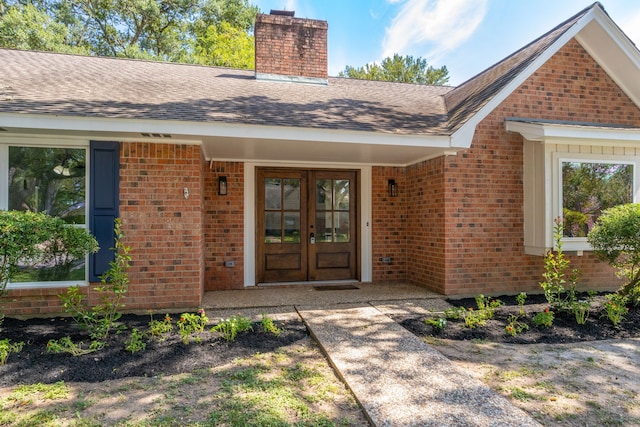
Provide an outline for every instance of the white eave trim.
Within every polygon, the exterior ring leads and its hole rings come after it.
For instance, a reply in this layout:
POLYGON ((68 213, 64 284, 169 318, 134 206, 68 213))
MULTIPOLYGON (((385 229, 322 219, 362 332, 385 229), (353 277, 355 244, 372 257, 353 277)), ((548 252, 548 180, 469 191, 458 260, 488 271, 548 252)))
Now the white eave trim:
POLYGON ((629 143, 636 145, 640 143, 640 128, 635 128, 615 127, 580 124, 560 123, 537 123, 521 121, 507 118, 505 121, 505 127, 506 131, 520 133, 527 141, 535 141, 543 143, 558 143, 560 139, 564 143, 571 144, 572 139, 577 144, 583 145, 589 141, 600 144, 604 142, 629 143))
POLYGON ((9 113, 0 113, 0 127, 56 131, 126 133, 158 133, 197 138, 220 137, 255 139, 268 139, 361 144, 374 145, 392 145, 446 149, 451 147, 451 137, 444 135, 413 135, 317 128, 306 128, 241 124, 190 122, 163 120, 103 118, 9 113))

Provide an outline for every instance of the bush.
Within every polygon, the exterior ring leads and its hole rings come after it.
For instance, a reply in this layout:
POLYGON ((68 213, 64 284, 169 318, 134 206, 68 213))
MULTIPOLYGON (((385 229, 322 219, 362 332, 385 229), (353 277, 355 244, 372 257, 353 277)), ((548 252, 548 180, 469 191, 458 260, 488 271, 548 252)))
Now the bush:
POLYGON ((630 302, 636 305, 640 302, 640 238, 640 204, 624 204, 605 210, 596 223, 587 237, 594 250, 595 255, 617 269, 618 276, 627 280, 619 292, 623 295, 629 297, 630 302))
MULTIPOLYGON (((73 261, 83 257, 88 253, 98 251, 97 241, 84 229, 66 225, 62 219, 49 216, 45 214, 26 211, 0 211, 0 297, 5 296, 7 285, 19 271, 21 265, 34 265, 45 262, 54 266, 53 270, 53 276, 43 278, 56 280, 68 274, 73 261)), ((2 318, 2 310, 0 310, 0 322, 2 318)))

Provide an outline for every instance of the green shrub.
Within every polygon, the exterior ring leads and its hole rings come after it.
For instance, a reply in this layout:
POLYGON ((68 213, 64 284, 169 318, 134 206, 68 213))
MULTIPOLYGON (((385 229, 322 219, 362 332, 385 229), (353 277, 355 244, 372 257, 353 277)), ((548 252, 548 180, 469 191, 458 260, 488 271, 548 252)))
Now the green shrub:
POLYGON ((570 309, 576 301, 576 284, 580 272, 575 268, 567 278, 566 273, 570 266, 570 261, 566 258, 562 248, 563 229, 563 224, 561 219, 556 219, 554 226, 553 234, 555 246, 555 252, 552 250, 547 251, 544 260, 544 266, 543 281, 539 283, 543 290, 546 298, 551 306, 560 309, 570 309))
POLYGON ((188 344, 192 336, 195 336, 196 342, 200 342, 200 338, 196 335, 203 332, 209 319, 205 314, 204 309, 199 309, 197 314, 187 313, 183 313, 177 323, 179 333, 181 336, 184 344, 188 344))
POLYGON ((616 206, 605 210, 597 220, 588 236, 588 240, 594 250, 595 255, 617 269, 619 277, 626 279, 626 283, 621 288, 619 292, 623 295, 629 297, 629 302, 637 306, 640 302, 640 238, 640 204, 635 203, 616 206))
POLYGON ((240 315, 235 315, 227 319, 223 319, 222 321, 212 328, 212 332, 213 331, 221 333, 223 338, 228 341, 232 341, 236 339, 237 334, 248 330, 252 330, 252 324, 251 319, 244 317, 240 315))
POLYGON ((132 353, 135 353, 146 349, 145 334, 140 331, 136 328, 132 328, 130 337, 125 343, 125 350, 126 350, 132 353))
POLYGON ((606 295, 606 302, 604 306, 604 310, 607 317, 613 324, 613 325, 617 327, 627 314, 629 309, 627 308, 628 297, 617 293, 606 295))
MULTIPOLYGON (((84 229, 66 225, 62 219, 49 216, 43 213, 37 213, 25 211, 0 211, 0 298, 5 296, 8 283, 20 272, 20 265, 34 265, 45 262, 54 266, 54 274, 67 274, 73 260, 82 258, 88 253, 98 251, 97 241, 84 229)), ((0 323, 3 317, 3 313, 0 306, 0 323)))
POLYGON ((268 316, 264 314, 263 313, 261 321, 261 325, 265 333, 270 333, 276 336, 279 336, 282 331, 276 326, 273 320, 268 316))
POLYGON ((552 326, 554 319, 554 312, 547 308, 544 312, 537 313, 532 319, 532 323, 539 328, 550 327, 552 326))

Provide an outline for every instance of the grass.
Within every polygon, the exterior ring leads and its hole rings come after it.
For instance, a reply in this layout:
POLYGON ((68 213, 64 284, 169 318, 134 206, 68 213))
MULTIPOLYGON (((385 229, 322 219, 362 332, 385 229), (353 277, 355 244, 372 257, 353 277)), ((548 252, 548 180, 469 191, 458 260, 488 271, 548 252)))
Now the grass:
POLYGON ((316 427, 366 425, 363 415, 353 397, 335 375, 310 339, 275 352, 260 354, 237 360, 230 365, 197 370, 186 374, 152 378, 132 378, 95 384, 66 384, 62 382, 51 384, 31 384, 0 390, 0 426, 56 426, 89 427, 109 425, 121 427, 176 426, 202 427, 219 425, 234 426, 303 426, 316 427))

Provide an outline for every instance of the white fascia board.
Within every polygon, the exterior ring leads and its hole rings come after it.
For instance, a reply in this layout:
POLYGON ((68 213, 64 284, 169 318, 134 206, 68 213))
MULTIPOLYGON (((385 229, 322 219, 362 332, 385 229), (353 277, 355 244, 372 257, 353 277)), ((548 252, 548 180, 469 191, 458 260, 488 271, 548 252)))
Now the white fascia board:
POLYGON ((512 93, 549 59, 556 53, 583 28, 594 18, 593 9, 571 27, 509 83, 474 115, 469 119, 455 132, 451 136, 451 147, 469 148, 471 145, 476 126, 496 108, 512 93))
POLYGON ((0 127, 31 129, 41 129, 61 131, 126 133, 159 133, 200 138, 209 137, 229 137, 259 139, 274 139, 298 141, 331 142, 376 145, 394 145, 439 148, 448 148, 452 145, 450 137, 445 135, 413 135, 331 129, 321 129, 241 124, 192 122, 159 120, 103 118, 9 113, 0 113, 0 127))
POLYGON ((598 127, 594 127, 579 125, 542 123, 528 123, 506 120, 505 127, 507 131, 520 133, 526 140, 547 143, 556 143, 561 139, 563 143, 570 144, 572 139, 577 144, 584 145, 586 141, 591 140, 598 143, 615 141, 622 142, 640 143, 640 128, 598 127))

